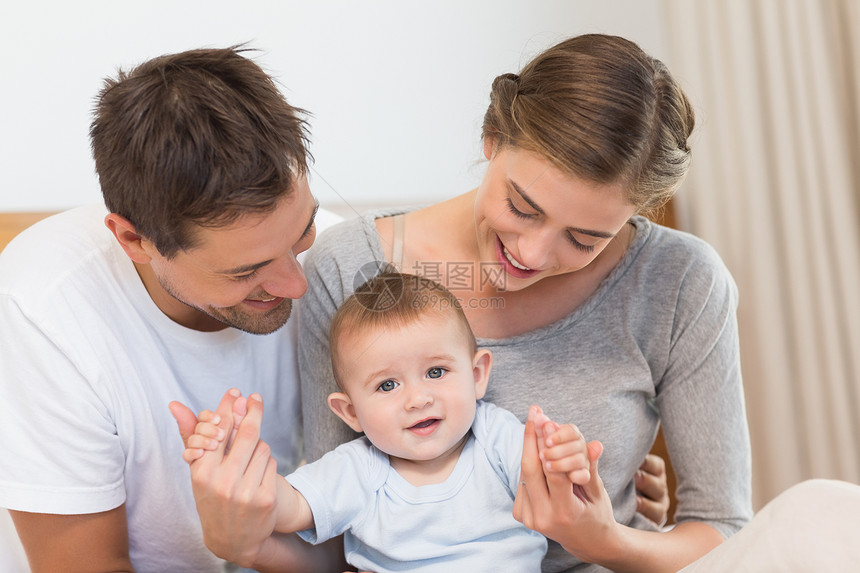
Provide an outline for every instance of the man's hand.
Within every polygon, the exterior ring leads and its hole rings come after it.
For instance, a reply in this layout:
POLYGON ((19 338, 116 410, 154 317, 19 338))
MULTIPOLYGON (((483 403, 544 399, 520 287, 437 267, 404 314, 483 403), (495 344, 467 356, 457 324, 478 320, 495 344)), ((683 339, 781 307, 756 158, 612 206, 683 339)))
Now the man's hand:
MULTIPOLYGON (((267 444, 259 439, 263 410, 262 399, 254 393, 248 398, 246 409, 236 404, 242 397, 236 389, 227 392, 211 418, 218 420, 217 426, 225 436, 234 436, 232 445, 227 452, 228 439, 222 440, 214 450, 202 452, 190 465, 193 490, 206 544, 216 555, 245 567, 251 567, 262 556, 272 551, 275 516, 277 467, 267 444), (237 429, 233 421, 241 418, 237 429), (244 417, 238 415, 244 410, 244 417)), ((180 433, 187 447, 197 425, 197 419, 187 407, 172 401, 170 409, 177 421, 180 433)))
MULTIPOLYGON (((208 448, 189 446, 189 440, 196 432, 201 422, 220 423, 220 416, 210 410, 201 411, 198 417, 189 407, 177 401, 173 401, 168 406, 178 425, 180 434, 186 447, 183 457, 189 464, 196 459, 202 456, 204 449, 215 449, 215 446, 208 448)), ((239 390, 234 388, 229 390, 225 396, 229 395, 236 398, 232 405, 233 428, 225 449, 229 451, 238 428, 247 411, 247 400, 241 394, 239 390)))

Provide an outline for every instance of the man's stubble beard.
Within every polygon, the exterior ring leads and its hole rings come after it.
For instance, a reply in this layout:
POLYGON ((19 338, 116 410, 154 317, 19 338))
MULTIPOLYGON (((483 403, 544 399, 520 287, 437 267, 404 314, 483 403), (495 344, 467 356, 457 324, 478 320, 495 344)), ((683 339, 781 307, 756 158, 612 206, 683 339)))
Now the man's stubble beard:
POLYGON ((286 324, 291 315, 292 299, 285 299, 275 308, 262 315, 252 315, 239 309, 241 304, 230 307, 219 308, 211 306, 205 308, 189 303, 180 296, 168 281, 158 277, 158 281, 165 292, 170 296, 181 303, 202 313, 226 325, 250 334, 263 335, 274 333, 286 324))
POLYGON ((275 332, 286 324, 291 314, 292 299, 284 299, 278 306, 264 314, 251 316, 247 313, 241 312, 237 306, 219 309, 210 306, 208 310, 197 309, 213 318, 229 326, 251 334, 263 335, 275 332))

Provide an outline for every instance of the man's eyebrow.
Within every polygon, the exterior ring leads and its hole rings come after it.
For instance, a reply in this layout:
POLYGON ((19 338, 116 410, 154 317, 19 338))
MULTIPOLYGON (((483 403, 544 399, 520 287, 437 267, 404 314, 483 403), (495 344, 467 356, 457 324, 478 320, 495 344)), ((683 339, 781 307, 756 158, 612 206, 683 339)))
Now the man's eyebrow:
POLYGON ((236 275, 248 273, 263 267, 271 263, 275 259, 270 259, 265 261, 243 265, 234 268, 221 271, 217 271, 218 274, 231 275, 236 275))
MULTIPOLYGON (((251 272, 270 264, 275 259, 271 259, 263 261, 244 265, 221 271, 218 271, 218 274, 231 275, 238 275, 251 272)), ((316 216, 320 207, 319 201, 315 200, 314 204, 314 208, 308 223, 301 236, 300 239, 305 238, 310 232, 314 225, 316 216)))
MULTIPOLYGON (((514 190, 527 204, 541 215, 545 215, 545 211, 526 193, 524 189, 515 182, 509 179, 509 183, 514 190)), ((612 239, 616 234, 602 231, 591 230, 573 227, 567 227, 568 231, 574 232, 603 239, 612 239)))
POLYGON ((319 210, 320 204, 318 200, 314 199, 314 208, 307 225, 300 238, 305 238, 310 232, 315 223, 315 220, 319 210))

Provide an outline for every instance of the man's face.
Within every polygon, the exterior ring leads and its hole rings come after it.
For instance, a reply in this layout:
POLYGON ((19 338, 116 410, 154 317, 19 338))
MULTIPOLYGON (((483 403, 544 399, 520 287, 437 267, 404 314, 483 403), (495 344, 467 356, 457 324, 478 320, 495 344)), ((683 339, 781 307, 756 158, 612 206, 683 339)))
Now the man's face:
POLYGON ((153 300, 170 318, 186 327, 203 331, 214 331, 229 326, 254 334, 268 334, 282 327, 290 316, 292 299, 300 298, 307 290, 307 281, 296 256, 310 247, 315 237, 314 219, 317 206, 305 177, 298 180, 292 193, 281 201, 272 212, 244 215, 229 225, 217 228, 198 227, 195 231, 197 247, 179 252, 172 260, 161 256, 150 242, 144 241, 144 247, 151 258, 149 265, 137 265, 143 281, 153 300))

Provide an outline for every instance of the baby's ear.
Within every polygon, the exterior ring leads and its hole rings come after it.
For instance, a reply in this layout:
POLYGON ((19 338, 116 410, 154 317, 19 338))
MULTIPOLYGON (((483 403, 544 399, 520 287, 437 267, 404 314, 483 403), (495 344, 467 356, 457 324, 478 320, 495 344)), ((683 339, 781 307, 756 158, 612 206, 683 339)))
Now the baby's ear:
POLYGON ((486 349, 479 349, 476 353, 473 360, 473 373, 475 381, 476 399, 481 400, 485 395, 492 366, 492 354, 490 350, 486 349))
POLYGON ((348 395, 341 392, 336 392, 328 395, 328 403, 331 410, 356 432, 363 432, 362 427, 356 415, 354 407, 348 395))

